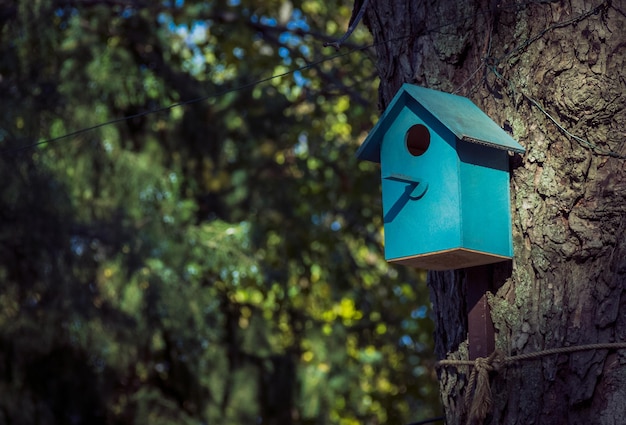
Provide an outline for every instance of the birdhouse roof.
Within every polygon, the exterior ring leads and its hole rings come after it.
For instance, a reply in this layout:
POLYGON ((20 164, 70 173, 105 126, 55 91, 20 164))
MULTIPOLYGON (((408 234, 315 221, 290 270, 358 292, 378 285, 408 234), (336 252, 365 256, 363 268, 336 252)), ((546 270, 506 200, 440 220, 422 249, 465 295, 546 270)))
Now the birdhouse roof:
POLYGON ((467 98, 410 84, 405 83, 396 94, 387 108, 356 153, 357 158, 380 163, 380 145, 384 135, 403 107, 413 101, 422 108, 417 108, 423 116, 419 116, 428 124, 429 120, 435 119, 447 128, 458 138, 465 141, 485 145, 493 148, 522 153, 526 150, 472 102, 467 98))

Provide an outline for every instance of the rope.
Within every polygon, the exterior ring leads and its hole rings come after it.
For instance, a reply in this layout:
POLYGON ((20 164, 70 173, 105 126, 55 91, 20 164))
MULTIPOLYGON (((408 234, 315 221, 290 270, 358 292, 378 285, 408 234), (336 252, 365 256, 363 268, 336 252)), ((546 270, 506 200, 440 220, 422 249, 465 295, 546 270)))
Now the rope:
POLYGON ((525 353, 512 356, 506 356, 501 351, 495 350, 489 357, 480 357, 473 360, 462 360, 446 359, 438 361, 435 367, 458 366, 468 366, 472 368, 469 378, 468 387, 464 396, 465 407, 468 412, 467 425, 482 424, 487 415, 491 412, 493 402, 489 379, 489 372, 497 372, 507 365, 522 361, 535 359, 556 354, 565 354, 582 351, 608 349, 626 349, 626 342, 619 342, 615 343, 602 343, 565 347, 549 349, 531 353, 525 353))
POLYGON ((465 406, 469 408, 468 424, 474 423, 485 418, 492 408, 492 394, 489 382, 489 372, 496 371, 500 368, 503 355, 500 351, 496 350, 488 358, 477 358, 474 362, 473 368, 469 378, 468 389, 465 393, 465 406))

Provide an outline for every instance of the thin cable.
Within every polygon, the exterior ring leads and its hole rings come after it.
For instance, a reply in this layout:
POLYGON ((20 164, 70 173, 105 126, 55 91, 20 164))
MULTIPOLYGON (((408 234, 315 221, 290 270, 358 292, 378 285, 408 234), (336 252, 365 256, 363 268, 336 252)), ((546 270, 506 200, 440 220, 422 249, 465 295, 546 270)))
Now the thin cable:
POLYGON ((175 108, 192 104, 211 99, 218 98, 227 94, 248 89, 275 79, 287 76, 296 72, 305 70, 321 64, 353 53, 370 47, 372 46, 365 46, 352 49, 346 52, 336 54, 307 64, 300 67, 264 78, 233 88, 223 90, 213 94, 171 104, 167 106, 154 109, 114 119, 81 129, 56 137, 43 140, 16 148, 4 149, 0 150, 0 154, 10 153, 14 153, 33 148, 45 144, 57 142, 61 140, 82 134, 103 127, 115 124, 129 120, 157 113, 168 111, 175 108))
POLYGON ((406 425, 424 425, 433 423, 437 422, 441 422, 445 420, 445 417, 443 416, 438 416, 440 417, 435 417, 419 421, 408 424, 406 425))
POLYGON ((175 103, 170 105, 114 119, 68 133, 60 136, 43 140, 19 147, 13 148, 0 149, 0 155, 15 153, 19 152, 50 143, 53 143, 107 126, 133 119, 165 111, 179 107, 203 101, 220 97, 227 94, 248 89, 269 81, 286 76, 290 75, 296 72, 306 70, 326 62, 374 47, 389 43, 394 43, 402 41, 412 37, 419 37, 442 29, 446 27, 469 19, 472 15, 468 15, 459 19, 425 29, 417 34, 411 34, 397 37, 381 41, 367 45, 353 48, 346 52, 340 53, 327 57, 318 60, 288 71, 258 80, 234 88, 223 90, 213 94, 175 103))
POLYGON ((577 142, 583 147, 590 150, 598 155, 621 159, 626 159, 626 155, 619 154, 611 149, 604 149, 588 140, 574 134, 568 130, 542 106, 540 102, 536 100, 515 86, 511 81, 506 78, 492 66, 488 68, 497 78, 508 84, 509 88, 515 93, 516 92, 522 95, 530 102, 541 112, 564 134, 577 142))
POLYGON ((593 15, 598 14, 603 8, 608 7, 608 1, 604 1, 592 9, 591 9, 571 19, 559 22, 557 22, 541 31, 537 34, 529 38, 524 42, 501 57, 496 59, 497 63, 510 58, 519 53, 531 44, 538 40, 547 33, 557 28, 562 28, 582 21, 593 15))
POLYGON ((483 68, 485 64, 484 60, 481 60, 481 62, 479 66, 470 74, 468 78, 455 89, 451 94, 455 94, 459 93, 462 88, 473 79, 474 76, 483 68))

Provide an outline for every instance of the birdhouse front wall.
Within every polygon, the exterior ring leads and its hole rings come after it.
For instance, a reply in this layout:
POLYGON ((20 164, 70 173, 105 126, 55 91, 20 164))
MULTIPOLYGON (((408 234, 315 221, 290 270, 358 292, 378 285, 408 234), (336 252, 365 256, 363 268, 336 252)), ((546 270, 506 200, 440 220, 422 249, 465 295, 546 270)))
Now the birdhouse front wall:
POLYGON ((386 258, 391 261, 426 253, 435 252, 461 246, 461 222, 459 168, 459 160, 456 151, 456 138, 436 121, 428 122, 420 117, 414 109, 420 105, 412 105, 408 102, 399 112, 383 137, 381 145, 381 167, 386 258), (420 137, 429 137, 426 149, 422 152, 411 152, 407 143, 408 131, 413 128, 418 130, 416 144, 420 145, 420 137))

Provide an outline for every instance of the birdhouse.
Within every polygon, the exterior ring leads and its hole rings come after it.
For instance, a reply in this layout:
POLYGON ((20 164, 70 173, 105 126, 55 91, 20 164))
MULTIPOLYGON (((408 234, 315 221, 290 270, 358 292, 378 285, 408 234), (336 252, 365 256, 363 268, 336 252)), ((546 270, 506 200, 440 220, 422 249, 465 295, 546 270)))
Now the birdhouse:
POLYGON ((510 205, 508 151, 523 153, 525 149, 512 138, 467 98, 404 83, 357 152, 358 159, 381 163, 382 196, 385 242, 385 258, 390 262, 431 270, 457 269, 492 263, 510 259, 513 254, 510 205))

